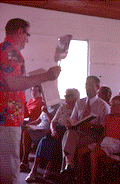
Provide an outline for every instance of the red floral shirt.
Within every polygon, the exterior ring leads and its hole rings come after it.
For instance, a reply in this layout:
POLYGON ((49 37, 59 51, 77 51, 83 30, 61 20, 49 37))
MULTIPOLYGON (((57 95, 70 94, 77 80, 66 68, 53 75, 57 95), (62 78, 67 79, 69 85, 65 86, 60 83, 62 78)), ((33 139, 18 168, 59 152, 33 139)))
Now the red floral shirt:
POLYGON ((0 126, 11 126, 15 127, 15 126, 19 127, 22 122, 23 124, 24 114, 24 105, 26 100, 24 91, 13 91, 15 92, 10 91, 6 83, 6 79, 7 79, 13 76, 23 76, 26 74, 25 69, 25 64, 24 59, 19 50, 15 42, 9 38, 7 37, 6 37, 4 42, 0 44, 0 126))

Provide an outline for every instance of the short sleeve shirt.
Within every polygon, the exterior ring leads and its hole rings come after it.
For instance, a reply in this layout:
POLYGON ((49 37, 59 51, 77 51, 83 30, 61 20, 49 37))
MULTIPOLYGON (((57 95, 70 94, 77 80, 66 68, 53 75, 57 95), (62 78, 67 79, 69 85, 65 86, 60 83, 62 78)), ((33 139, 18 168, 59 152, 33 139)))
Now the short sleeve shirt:
POLYGON ((111 115, 108 116, 105 121, 103 125, 103 126, 105 129, 105 136, 114 138, 115 139, 120 140, 120 115, 116 116, 111 114, 111 115))
POLYGON ((24 59, 19 50, 15 42, 9 38, 7 37, 6 37, 4 42, 0 44, 0 126, 8 126, 19 127, 21 123, 23 123, 24 116, 24 112, 25 98, 25 92, 23 91, 10 91, 10 90, 7 85, 6 80, 7 79, 13 76, 22 76, 26 75, 25 68, 25 64, 24 59))
POLYGON ((39 115, 40 117, 41 112, 41 108, 44 104, 43 100, 42 102, 42 97, 39 97, 35 100, 32 99, 28 100, 28 101, 26 105, 27 113, 25 111, 25 117, 29 117, 30 119, 28 120, 33 121, 37 119, 38 119, 39 115))

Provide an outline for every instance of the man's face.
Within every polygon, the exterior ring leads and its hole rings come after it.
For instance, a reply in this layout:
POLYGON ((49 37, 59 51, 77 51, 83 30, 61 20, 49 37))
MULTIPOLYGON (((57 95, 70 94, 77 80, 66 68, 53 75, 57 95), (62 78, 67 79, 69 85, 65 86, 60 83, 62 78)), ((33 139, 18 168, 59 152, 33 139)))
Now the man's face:
POLYGON ((21 35, 19 45, 18 45, 20 50, 24 49, 25 48, 25 44, 28 43, 30 34, 29 33, 29 29, 27 26, 26 31, 23 31, 21 28, 21 35))
POLYGON ((111 104, 111 114, 120 114, 120 101, 118 100, 119 101, 115 100, 117 101, 112 101, 111 104))
POLYGON ((120 104, 113 104, 111 107, 111 114, 120 114, 120 104))
POLYGON ((96 96, 97 92, 99 88, 99 86, 96 86, 96 84, 93 78, 88 78, 86 81, 86 91, 88 98, 92 98, 92 97, 96 96))

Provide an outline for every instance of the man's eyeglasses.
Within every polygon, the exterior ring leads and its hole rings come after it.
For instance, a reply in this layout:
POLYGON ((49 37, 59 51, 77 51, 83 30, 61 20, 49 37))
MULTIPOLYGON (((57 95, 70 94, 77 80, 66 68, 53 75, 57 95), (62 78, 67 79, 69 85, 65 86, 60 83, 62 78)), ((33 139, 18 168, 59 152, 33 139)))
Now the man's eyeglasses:
POLYGON ((31 92, 39 92, 39 90, 37 90, 31 89, 31 92))
POLYGON ((27 34, 27 38, 29 38, 31 35, 25 31, 23 32, 27 34))

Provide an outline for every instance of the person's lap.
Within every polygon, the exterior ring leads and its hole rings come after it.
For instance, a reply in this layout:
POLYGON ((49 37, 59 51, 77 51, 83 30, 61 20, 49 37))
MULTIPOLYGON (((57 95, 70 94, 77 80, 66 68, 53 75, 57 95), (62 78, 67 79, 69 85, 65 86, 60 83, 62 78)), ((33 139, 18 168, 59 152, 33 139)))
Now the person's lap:
POLYGON ((39 143, 36 151, 36 157, 39 157, 44 158, 48 160, 50 160, 54 157, 55 157, 58 151, 59 148, 60 150, 61 146, 59 139, 58 140, 54 138, 51 136, 46 136, 42 138, 39 143))
POLYGON ((2 127, 4 126, 0 127, 0 164, 0 179, 2 183, 11 183, 18 184, 19 182, 19 174, 20 170, 19 167, 20 163, 19 154, 19 145, 21 133, 21 131, 20 127, 2 127))
POLYGON ((30 129, 32 130, 28 130, 29 135, 32 141, 33 142, 37 142, 41 140, 41 138, 45 136, 50 130, 49 127, 48 129, 44 129, 39 131, 38 129, 37 131, 30 129))
POLYGON ((83 147, 94 142, 96 142, 96 139, 90 134, 84 131, 81 131, 77 130, 79 131, 73 130, 67 130, 64 135, 63 138, 62 143, 62 147, 63 151, 72 155, 74 155, 77 148, 83 147))

